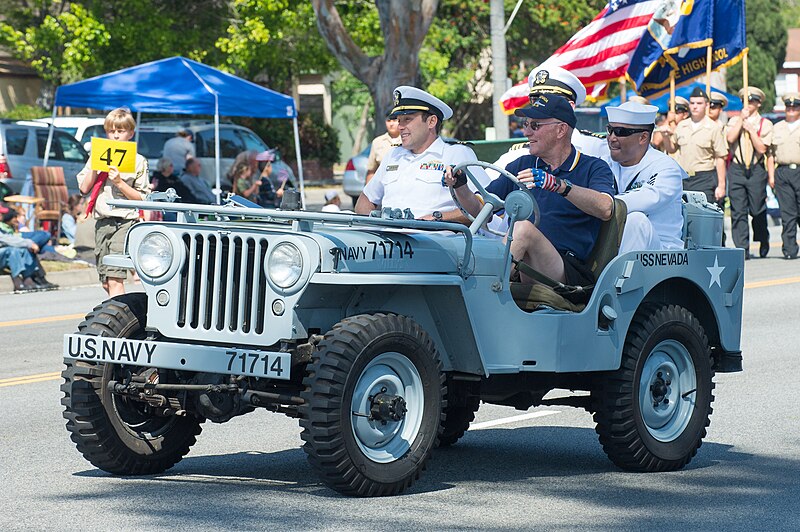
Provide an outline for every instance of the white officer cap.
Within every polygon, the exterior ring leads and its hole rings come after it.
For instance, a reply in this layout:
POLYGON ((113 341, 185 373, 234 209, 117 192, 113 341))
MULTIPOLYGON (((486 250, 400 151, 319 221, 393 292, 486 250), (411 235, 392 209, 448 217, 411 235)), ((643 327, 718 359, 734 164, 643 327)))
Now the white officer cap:
POLYGON ((658 111, 658 107, 651 105, 647 105, 631 101, 627 101, 619 106, 610 106, 606 107, 609 122, 633 125, 653 125, 658 111))
POLYGON ((586 89, 582 83, 575 75, 560 67, 543 64, 532 70, 528 77, 528 82, 531 95, 548 94, 556 94, 562 96, 575 103, 576 106, 585 102, 586 98, 586 89))
POLYGON ((409 86, 399 86, 393 90, 394 99, 392 108, 388 116, 393 117, 403 114, 409 114, 422 111, 433 114, 441 120, 448 119, 453 115, 452 109, 442 101, 434 96, 418 88, 409 86))

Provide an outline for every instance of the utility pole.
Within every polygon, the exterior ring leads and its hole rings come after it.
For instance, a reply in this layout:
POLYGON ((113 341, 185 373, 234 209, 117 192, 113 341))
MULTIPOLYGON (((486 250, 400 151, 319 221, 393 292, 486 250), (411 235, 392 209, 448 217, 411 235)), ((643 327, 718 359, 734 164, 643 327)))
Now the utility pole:
POLYGON ((492 101, 493 123, 497 139, 509 139, 508 119, 501 109, 499 103, 503 94, 506 90, 507 78, 507 70, 504 4, 503 0, 490 0, 490 25, 492 56, 492 73, 493 95, 492 101))

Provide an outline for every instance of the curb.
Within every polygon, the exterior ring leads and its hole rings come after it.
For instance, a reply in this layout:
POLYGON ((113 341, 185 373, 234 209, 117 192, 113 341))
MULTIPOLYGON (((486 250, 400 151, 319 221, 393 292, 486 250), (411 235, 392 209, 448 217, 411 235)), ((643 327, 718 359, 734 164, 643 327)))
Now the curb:
MULTIPOLYGON (((47 273, 47 279, 61 288, 66 288, 91 285, 95 284, 99 286, 99 281, 97 271, 94 266, 89 268, 63 271, 47 273)), ((0 277, 0 293, 13 293, 13 284, 10 275, 4 275, 0 277)))

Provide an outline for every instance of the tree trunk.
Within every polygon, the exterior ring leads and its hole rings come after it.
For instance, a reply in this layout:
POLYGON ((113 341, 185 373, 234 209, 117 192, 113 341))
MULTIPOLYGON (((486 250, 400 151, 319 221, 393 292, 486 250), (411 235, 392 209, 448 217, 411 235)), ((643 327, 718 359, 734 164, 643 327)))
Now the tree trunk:
POLYGON ((438 7, 438 0, 375 0, 384 39, 384 52, 382 56, 369 57, 354 42, 344 27, 333 0, 312 0, 317 19, 317 26, 328 47, 340 64, 368 87, 376 109, 375 128, 378 133, 385 131, 384 116, 392 104, 394 88, 400 85, 419 85, 419 51, 438 7))

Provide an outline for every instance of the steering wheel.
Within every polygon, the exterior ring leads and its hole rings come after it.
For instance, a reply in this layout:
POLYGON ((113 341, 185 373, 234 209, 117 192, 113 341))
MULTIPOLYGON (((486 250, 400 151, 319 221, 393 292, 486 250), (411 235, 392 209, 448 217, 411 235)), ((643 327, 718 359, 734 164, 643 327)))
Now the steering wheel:
MULTIPOLYGON (((534 215, 534 225, 538 227, 540 220, 540 210, 537 201, 526 185, 520 182, 518 178, 505 169, 484 161, 472 161, 460 163, 454 167, 453 174, 462 169, 478 191, 485 203, 490 203, 497 208, 505 208, 508 214, 511 205, 524 210, 531 210, 534 215), (472 174, 467 168, 471 166, 476 166, 491 169, 510 179, 528 197, 523 199, 513 192, 508 195, 505 202, 496 196, 486 191, 479 181, 472 174)), ((465 210, 458 200, 453 188, 450 188, 450 193, 455 203, 471 223, 475 218, 465 210)), ((484 229, 493 234, 501 236, 506 234, 495 231, 484 226, 484 229)), ((529 215, 520 219, 528 219, 529 215)))

